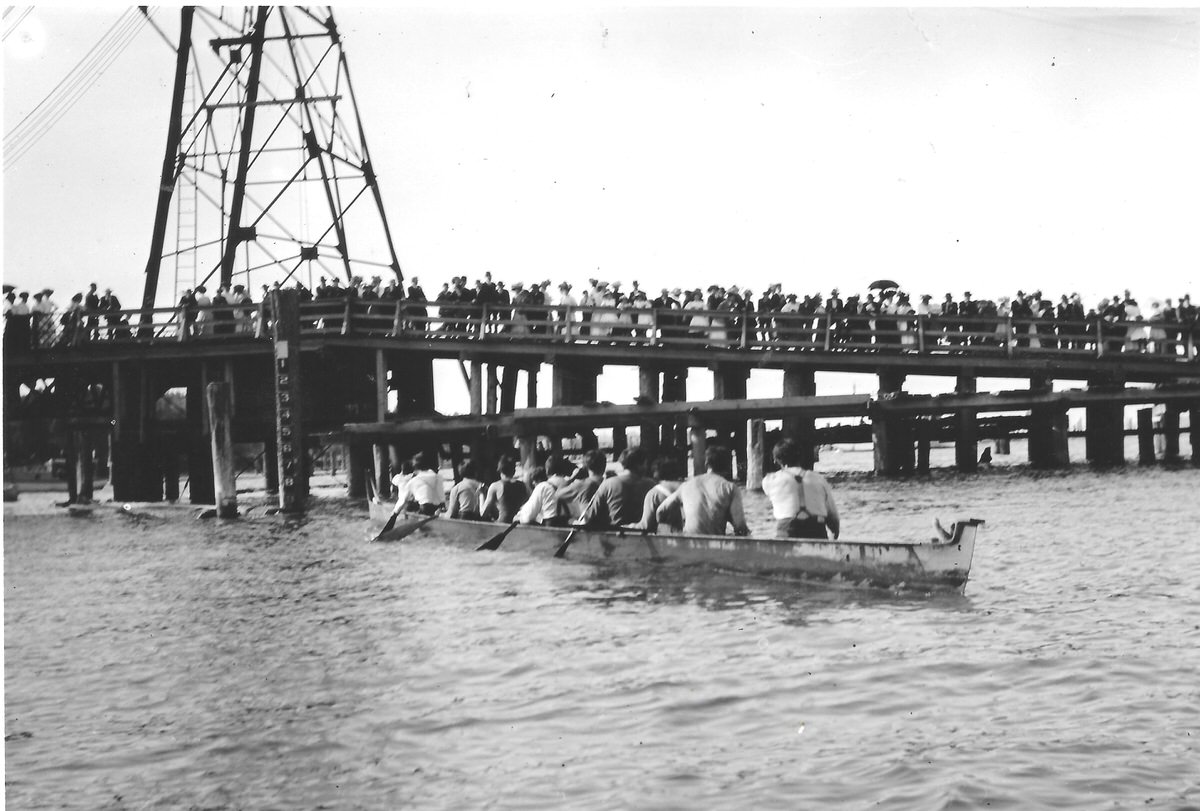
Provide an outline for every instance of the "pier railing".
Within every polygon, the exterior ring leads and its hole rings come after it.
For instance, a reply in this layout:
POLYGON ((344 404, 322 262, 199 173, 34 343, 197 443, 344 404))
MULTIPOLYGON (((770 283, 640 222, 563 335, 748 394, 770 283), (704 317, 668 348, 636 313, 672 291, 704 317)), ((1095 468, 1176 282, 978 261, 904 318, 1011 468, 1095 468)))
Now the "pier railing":
MULTIPOLYGON (((727 310, 525 305, 475 305, 339 299, 303 302, 300 306, 300 334, 328 339, 349 336, 431 341, 462 340, 501 344, 508 342, 646 347, 660 346, 733 349, 749 352, 849 352, 939 354, 1010 357, 1043 355, 1093 357, 1115 355, 1196 361, 1200 324, 1157 321, 1068 321, 988 316, 732 312, 727 310)), ((163 308, 74 315, 64 325, 58 317, 45 319, 31 331, 32 351, 113 342, 268 341, 271 312, 265 302, 189 309, 163 308)), ((24 351, 19 346, 6 339, 6 351, 24 351)))

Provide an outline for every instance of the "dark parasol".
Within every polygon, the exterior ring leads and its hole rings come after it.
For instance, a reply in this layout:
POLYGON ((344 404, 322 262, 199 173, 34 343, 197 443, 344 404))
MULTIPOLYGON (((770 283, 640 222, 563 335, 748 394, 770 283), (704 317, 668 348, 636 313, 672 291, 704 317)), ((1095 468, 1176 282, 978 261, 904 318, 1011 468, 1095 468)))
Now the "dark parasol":
POLYGON ((868 290, 882 290, 895 288, 899 288, 900 285, 896 282, 888 279, 881 279, 873 282, 868 286, 868 290))

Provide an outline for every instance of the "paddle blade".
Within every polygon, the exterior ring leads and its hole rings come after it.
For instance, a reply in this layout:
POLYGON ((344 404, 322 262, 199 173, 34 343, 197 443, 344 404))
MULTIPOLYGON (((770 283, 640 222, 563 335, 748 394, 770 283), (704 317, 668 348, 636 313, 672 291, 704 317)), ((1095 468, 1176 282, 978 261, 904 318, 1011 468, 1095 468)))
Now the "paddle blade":
POLYGON ((505 539, 520 522, 514 520, 510 525, 487 541, 477 547, 476 551, 494 551, 499 548, 505 539))
POLYGON ((377 542, 394 527, 397 520, 398 514, 393 512, 389 517, 381 530, 372 538, 372 542, 377 542))
POLYGON ((554 554, 554 558, 563 558, 577 531, 572 530, 560 545, 559 545, 554 554))

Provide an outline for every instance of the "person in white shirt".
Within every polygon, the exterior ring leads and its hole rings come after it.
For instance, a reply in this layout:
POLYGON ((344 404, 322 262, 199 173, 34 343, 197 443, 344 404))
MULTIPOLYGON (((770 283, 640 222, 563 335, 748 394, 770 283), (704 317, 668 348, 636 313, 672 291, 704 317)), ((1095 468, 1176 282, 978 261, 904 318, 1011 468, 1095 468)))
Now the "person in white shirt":
POLYGON ((515 521, 524 524, 540 524, 550 526, 565 526, 569 517, 560 513, 559 502, 556 496, 558 489, 567 483, 567 476, 571 471, 568 463, 563 459, 558 459, 551 462, 551 472, 547 472, 546 468, 539 466, 533 470, 530 479, 533 489, 528 499, 518 512, 515 521))
MULTIPOLYGON (((688 329, 688 336, 692 338, 702 338, 706 340, 710 321, 707 315, 693 315, 685 316, 688 329)), ((691 296, 683 305, 682 309, 686 311, 705 311, 706 305, 703 295, 699 289, 695 289, 690 295, 691 296)))
POLYGON ((410 497, 417 503, 419 511, 423 514, 429 516, 436 514, 445 504, 445 488, 443 480, 426 453, 420 452, 413 457, 414 474, 409 483, 410 497))
POLYGON ((565 281, 558 285, 559 293, 556 304, 559 308, 557 318, 559 322, 558 332, 570 340, 576 331, 573 323, 577 316, 576 310, 579 306, 579 301, 571 292, 571 285, 565 281))
POLYGON ((411 501, 410 483, 413 477, 413 468, 411 460, 406 459, 401 464, 400 472, 393 476, 391 480, 396 492, 396 503, 392 514, 397 515, 403 511, 416 508, 411 501))
POLYGON ((211 309, 212 301, 208 295, 204 285, 195 287, 195 299, 197 310, 195 324, 196 334, 203 337, 212 336, 213 328, 212 313, 211 309))
POLYGON ((840 518, 831 488, 826 480, 814 471, 804 469, 800 463, 799 449, 791 439, 783 439, 774 448, 773 456, 780 469, 764 477, 763 489, 771 502, 777 526, 776 538, 786 538, 837 539, 840 533, 840 518))

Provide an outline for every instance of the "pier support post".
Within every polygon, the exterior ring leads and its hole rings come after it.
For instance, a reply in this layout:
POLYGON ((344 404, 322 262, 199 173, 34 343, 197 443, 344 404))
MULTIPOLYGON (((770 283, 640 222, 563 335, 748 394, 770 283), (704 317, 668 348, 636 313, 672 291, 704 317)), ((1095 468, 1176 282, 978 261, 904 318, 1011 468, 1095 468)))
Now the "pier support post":
MULTIPOLYGON (((528 408, 536 408, 538 405, 538 384, 539 364, 535 363, 526 368, 526 399, 528 408)), ((592 399, 595 400, 595 391, 596 387, 595 380, 593 380, 592 389, 592 399)))
MULTIPOLYGON (((750 374, 750 368, 743 364, 720 364, 714 368, 714 399, 746 400, 747 396, 748 379, 750 374)), ((731 424, 725 423, 719 426, 718 434, 722 437, 728 436, 727 443, 733 453, 736 469, 735 478, 742 481, 746 480, 748 442, 745 422, 738 420, 731 424)))
POLYGON ((1137 411, 1138 463, 1143 466, 1155 464, 1157 462, 1154 443, 1154 425, 1152 408, 1142 408, 1137 411))
POLYGON ((496 414, 499 403, 499 386, 498 371, 495 362, 489 362, 487 365, 487 375, 485 393, 485 414, 496 414))
POLYGON ((688 419, 689 434, 692 462, 692 475, 702 475, 705 471, 705 455, 707 444, 706 428, 698 417, 693 416, 688 419))
POLYGON ((180 494, 180 476, 181 470, 179 462, 181 454, 177 437, 170 437, 164 442, 160 457, 161 463, 164 499, 172 504, 178 502, 180 494))
MULTIPOLYGON (((1038 469, 1050 469, 1067 467, 1070 463, 1069 454, 1069 423, 1067 411, 1061 407, 1046 405, 1036 405, 1031 408, 1027 425, 1028 449, 1028 457, 1031 467, 1038 469)), ((1034 392, 1052 392, 1052 381, 1044 377, 1033 377, 1030 383, 1030 390, 1034 392)))
MULTIPOLYGON (((579 405, 597 402, 597 379, 603 367, 598 364, 585 362, 572 358, 558 358, 552 366, 552 406, 579 405)), ((594 430, 584 429, 579 431, 582 450, 596 449, 598 445, 594 430)))
MULTIPOLYGON (((889 476, 912 471, 915 462, 911 420, 889 414, 879 409, 872 417, 872 429, 874 452, 874 467, 876 473, 889 476)), ((905 373, 885 371, 879 373, 880 388, 879 393, 880 400, 890 400, 901 394, 905 373)))
POLYGON ((96 478, 108 479, 110 475, 109 464, 109 439, 106 433, 97 436, 94 446, 95 458, 95 464, 94 473, 96 478))
MULTIPOLYGON (((1124 441, 1123 406, 1118 403, 1101 403, 1086 406, 1086 425, 1085 442, 1087 459, 1093 465, 1099 467, 1116 467, 1124 465, 1124 441)), ((1110 379, 1096 379, 1088 380, 1088 390, 1104 390, 1121 389, 1121 384, 1110 379)))
POLYGON ((1179 410, 1168 404, 1161 418, 1161 426, 1163 434, 1163 461, 1169 463, 1177 463, 1180 458, 1180 427, 1179 410))
MULTIPOLYGON (((671 367, 663 370, 661 402, 685 402, 687 398, 687 389, 688 367, 671 367)), ((669 423, 663 426, 661 446, 682 451, 688 447, 688 425, 686 419, 682 419, 673 424, 669 423)))
POLYGON ((1191 465, 1195 467, 1200 467, 1200 407, 1194 407, 1189 410, 1189 436, 1191 465))
POLYGON ((278 460, 275 437, 273 433, 265 438, 263 452, 263 463, 264 485, 267 496, 278 496, 279 486, 279 475, 278 460))
POLYGON ((765 421, 761 419, 749 419, 747 423, 746 433, 747 437, 747 445, 746 456, 747 460, 746 491, 761 492, 765 466, 765 421))
MULTIPOLYGON (((976 409, 959 409, 955 417, 955 456, 956 468, 961 472, 976 472, 978 468, 978 426, 976 409)), ((960 374, 957 378, 955 390, 957 394, 969 395, 977 393, 977 379, 974 375, 960 374)))
MULTIPOLYGON (((300 339, 298 297, 295 290, 283 289, 272 292, 272 311, 275 316, 272 327, 275 403, 276 446, 280 479, 279 498, 279 510, 286 513, 304 512, 309 490, 309 463, 305 446, 302 424, 300 339)), ((428 395, 432 399, 432 387, 428 395)))
POLYGON ((207 383, 206 393, 211 439, 214 497, 218 518, 233 518, 237 516, 237 506, 232 431, 232 399, 230 385, 225 381, 207 383))
POLYGON ((917 446, 916 455, 916 472, 926 474, 930 472, 930 454, 933 431, 933 417, 919 417, 914 420, 917 446))
POLYGON ((614 461, 618 460, 620 456, 628 447, 628 437, 626 428, 622 426, 617 426, 612 428, 612 457, 614 461))
MULTIPOLYGON (((782 420, 782 432, 784 437, 790 438, 798 445, 801 465, 811 469, 820 456, 817 450, 817 437, 814 419, 797 415, 782 420)), ((783 388, 783 397, 816 396, 815 372, 807 367, 791 366, 784 369, 783 388)))
POLYGON ((479 360, 472 360, 470 364, 469 389, 470 403, 470 414, 478 416, 484 414, 483 403, 483 395, 484 391, 483 380, 483 363, 479 360))
POLYGON ((94 495, 94 465, 92 436, 87 427, 77 429, 73 433, 74 469, 75 488, 74 503, 83 504, 88 504, 92 502, 94 495))
POLYGON ((506 364, 502 370, 500 389, 499 409, 500 413, 510 413, 515 410, 515 405, 518 376, 520 369, 516 364, 506 364))
POLYGON ((388 445, 377 443, 372 445, 373 470, 374 478, 374 492, 381 498, 389 498, 391 494, 391 472, 388 445))
MULTIPOLYGON (((659 403, 661 395, 660 384, 660 372, 658 368, 642 366, 639 370, 639 390, 638 401, 647 405, 659 403)), ((660 444, 659 427, 656 423, 641 423, 639 427, 639 444, 652 456, 658 453, 660 444)))
MULTIPOLYGON (((198 376, 193 378, 188 387, 186 396, 187 418, 187 429, 186 446, 189 501, 193 504, 216 504, 216 496, 212 449, 211 424, 206 401, 208 378, 203 367, 198 376)), ((160 479, 155 488, 155 501, 162 500, 162 471, 155 478, 160 479)), ((159 454, 146 448, 146 455, 158 458, 159 454)))
POLYGON ((374 475, 371 469, 373 462, 367 446, 359 442, 354 442, 346 445, 347 465, 346 469, 348 483, 347 496, 352 499, 365 498, 367 494, 366 480, 374 475))

